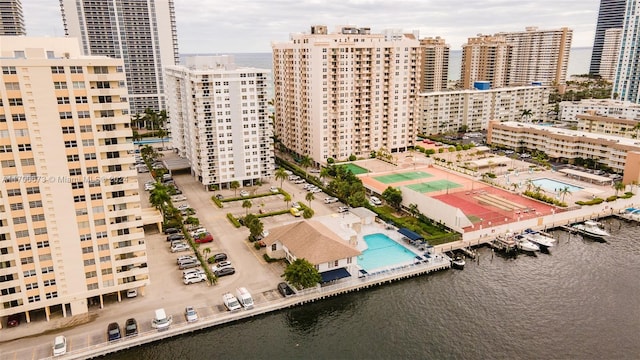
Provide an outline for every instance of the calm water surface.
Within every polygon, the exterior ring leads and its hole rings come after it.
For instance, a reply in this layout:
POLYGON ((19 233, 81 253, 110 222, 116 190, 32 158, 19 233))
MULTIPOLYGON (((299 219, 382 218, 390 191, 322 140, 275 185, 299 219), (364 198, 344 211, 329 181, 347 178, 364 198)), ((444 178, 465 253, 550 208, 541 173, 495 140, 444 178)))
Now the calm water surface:
POLYGON ((640 280, 640 243, 638 226, 611 219, 604 221, 615 236, 605 245, 559 231, 554 233, 559 242, 550 255, 540 254, 536 257, 521 255, 514 259, 493 255, 489 249, 480 249, 479 262, 468 263, 463 271, 450 270, 335 298, 238 323, 172 339, 112 355, 107 359, 297 359, 553 359, 640 359, 640 280))

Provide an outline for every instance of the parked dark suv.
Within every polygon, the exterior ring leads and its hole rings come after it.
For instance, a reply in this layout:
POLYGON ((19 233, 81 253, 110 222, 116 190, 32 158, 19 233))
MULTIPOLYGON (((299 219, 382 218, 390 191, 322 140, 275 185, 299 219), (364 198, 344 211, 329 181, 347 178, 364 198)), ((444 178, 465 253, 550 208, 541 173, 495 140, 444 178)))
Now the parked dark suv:
POLYGON ((185 238, 183 234, 178 233, 175 233, 168 235, 166 239, 168 240, 167 241, 181 240, 185 238))
POLYGON ((164 229, 164 233, 167 234, 172 234, 179 233, 180 231, 179 229, 170 227, 171 228, 168 228, 164 229))
POLYGON ((113 322, 115 323, 110 323, 108 326, 107 335, 108 333, 108 340, 111 341, 117 340, 121 338, 121 332, 118 323, 113 322))
POLYGON ((278 284, 278 291, 285 297, 291 296, 295 294, 294 292, 289 286, 286 282, 282 282, 278 284))
POLYGON ((224 253, 217 253, 209 258, 208 261, 210 263, 218 262, 227 260, 227 255, 224 253))
POLYGON ((232 267, 226 267, 222 268, 217 271, 215 271, 215 275, 218 277, 226 276, 227 275, 231 275, 235 273, 235 269, 232 267))
POLYGON ((134 318, 130 318, 126 320, 125 327, 125 336, 133 336, 138 334, 138 327, 137 322, 134 318))

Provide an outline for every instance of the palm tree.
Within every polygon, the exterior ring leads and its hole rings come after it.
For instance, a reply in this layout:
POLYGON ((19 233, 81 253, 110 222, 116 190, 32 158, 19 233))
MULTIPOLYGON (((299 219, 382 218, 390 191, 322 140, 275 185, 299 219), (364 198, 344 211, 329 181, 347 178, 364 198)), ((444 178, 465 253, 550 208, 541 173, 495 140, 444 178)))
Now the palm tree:
POLYGON ((518 185, 518 184, 514 182, 514 183, 511 184, 512 189, 515 193, 517 191, 518 185))
POLYGON ((203 247, 202 253, 204 258, 207 259, 208 255, 211 253, 211 249, 209 247, 205 247, 204 249, 203 247))
POLYGON ((283 182, 286 178, 287 180, 288 175, 285 170, 284 168, 280 167, 275 172, 275 179, 281 181, 281 185, 280 188, 282 188, 283 182))
POLYGON ((286 204, 287 209, 289 207, 289 203, 292 199, 291 200, 291 195, 287 193, 286 192, 283 199, 286 204))
POLYGON ((161 184, 156 184, 155 188, 151 192, 150 199, 149 197, 150 202, 154 207, 162 212, 164 217, 166 214, 166 207, 170 204, 171 200, 170 196, 165 186, 161 184))
POLYGON ((324 180, 325 178, 329 176, 329 168, 325 167, 322 167, 319 174, 320 178, 324 180))
POLYGON ((558 193, 561 197, 563 203, 565 199, 565 196, 571 193, 568 186, 562 187, 564 188, 559 189, 558 193))
POLYGON ((236 197, 237 190, 240 186, 240 184, 239 182, 234 180, 230 184, 230 188, 234 190, 234 197, 236 197))
POLYGON ((311 203, 315 198, 314 194, 312 192, 308 192, 305 197, 305 201, 306 199, 309 203, 309 208, 311 204, 311 203))
POLYGON ((530 109, 524 109, 521 114, 521 119, 526 118, 527 118, 528 121, 533 115, 532 110, 530 109))
POLYGON ((308 174, 307 171, 308 167, 312 165, 313 163, 312 159, 307 155, 304 155, 300 160, 299 165, 305 169, 305 178, 308 178, 308 174))
POLYGON ((531 188, 535 186, 532 179, 527 179, 527 191, 531 191, 531 188))
POLYGON ((248 210, 252 207, 252 203, 251 201, 247 199, 242 202, 242 207, 245 208, 245 215, 249 214, 248 213, 248 210))
POLYGON ((622 182, 618 181, 613 184, 613 187, 615 191, 615 195, 618 196, 618 192, 624 190, 626 186, 622 182))
POLYGON ((408 209, 410 213, 413 217, 416 217, 418 213, 418 205, 414 203, 410 203, 412 204, 409 204, 408 209))

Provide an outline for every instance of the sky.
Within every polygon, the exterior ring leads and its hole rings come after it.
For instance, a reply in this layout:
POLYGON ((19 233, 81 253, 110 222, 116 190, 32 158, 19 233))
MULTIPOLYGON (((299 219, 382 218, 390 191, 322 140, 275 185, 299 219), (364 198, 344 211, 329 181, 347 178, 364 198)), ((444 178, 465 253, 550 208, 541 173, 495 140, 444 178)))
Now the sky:
MULTIPOLYGON (((326 25, 332 33, 338 26, 347 25, 371 28, 372 33, 378 33, 385 29, 401 29, 406 32, 419 31, 420 38, 440 36, 450 44, 452 50, 459 50, 467 38, 481 34, 492 34, 503 31, 522 31, 528 26, 535 26, 541 29, 554 29, 566 26, 573 30, 572 47, 592 47, 600 0, 386 0, 174 0, 180 53, 230 53, 271 52, 271 42, 287 42, 291 33, 309 32, 310 25, 326 25)), ((22 0, 28 36, 64 36, 59 0, 22 0)))

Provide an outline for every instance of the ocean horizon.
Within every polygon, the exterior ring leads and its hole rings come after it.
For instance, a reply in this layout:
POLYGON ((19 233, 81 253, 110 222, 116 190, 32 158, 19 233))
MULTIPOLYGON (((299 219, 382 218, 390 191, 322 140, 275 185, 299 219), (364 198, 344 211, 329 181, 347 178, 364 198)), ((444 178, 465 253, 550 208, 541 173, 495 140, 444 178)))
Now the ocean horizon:
MULTIPOLYGON (((252 67, 272 70, 272 52, 242 53, 225 53, 221 52, 219 53, 184 54, 180 54, 181 62, 184 57, 196 55, 230 55, 234 56, 236 65, 243 67, 252 67)), ((567 76, 583 74, 587 74, 589 71, 592 47, 572 47, 570 53, 567 76)), ((461 64, 462 50, 450 50, 448 80, 459 80, 461 64)))

